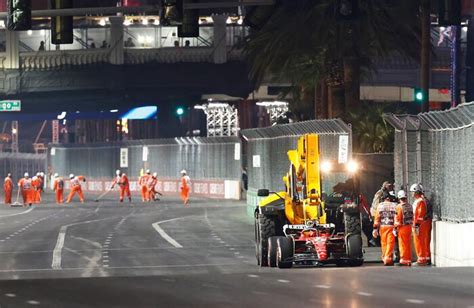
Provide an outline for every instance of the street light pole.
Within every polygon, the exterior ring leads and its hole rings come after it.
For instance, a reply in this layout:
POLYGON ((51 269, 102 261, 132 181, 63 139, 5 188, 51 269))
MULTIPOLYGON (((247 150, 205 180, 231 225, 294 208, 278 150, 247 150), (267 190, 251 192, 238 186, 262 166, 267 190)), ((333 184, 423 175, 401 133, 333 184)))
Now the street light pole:
POLYGON ((430 84, 429 80, 430 72, 430 58, 431 36, 430 5, 430 0, 421 0, 421 20, 422 24, 421 61, 421 87, 423 94, 423 99, 421 107, 421 112, 425 112, 429 111, 429 88, 430 84))

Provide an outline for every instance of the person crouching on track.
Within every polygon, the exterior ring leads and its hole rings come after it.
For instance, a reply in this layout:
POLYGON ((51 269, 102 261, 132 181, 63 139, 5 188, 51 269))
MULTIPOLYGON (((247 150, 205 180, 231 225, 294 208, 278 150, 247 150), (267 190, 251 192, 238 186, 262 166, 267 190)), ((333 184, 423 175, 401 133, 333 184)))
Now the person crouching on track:
POLYGON ((11 173, 8 173, 4 181, 4 185, 5 199, 4 198, 5 204, 10 204, 12 203, 12 199, 13 183, 11 176, 11 173))
POLYGON ((77 193, 79 197, 81 203, 84 203, 84 196, 82 190, 81 183, 79 182, 85 182, 86 180, 84 176, 75 176, 74 174, 70 174, 69 179, 70 177, 70 192, 67 199, 66 203, 70 203, 75 194, 77 193))
POLYGON ((63 195, 64 187, 64 181, 62 177, 59 177, 58 173, 55 173, 54 176, 54 180, 53 189, 55 193, 55 197, 57 205, 58 204, 62 204, 64 199, 63 195))
POLYGON ((191 186, 190 178, 187 174, 186 170, 182 170, 181 172, 180 191, 180 196, 185 206, 188 206, 189 202, 190 184, 191 186))
POLYGON ((396 207, 397 205, 394 201, 396 196, 392 196, 389 192, 384 192, 382 198, 383 202, 378 205, 374 221, 374 229, 373 233, 374 239, 380 235, 381 241, 382 258, 384 265, 389 266, 393 265, 393 252, 395 243, 394 228, 394 222, 396 211, 396 207))
POLYGON ((139 179, 139 183, 141 190, 141 192, 142 202, 146 202, 150 201, 148 195, 147 181, 151 178, 151 173, 149 169, 147 169, 145 174, 141 175, 139 179))
POLYGON ((400 253, 400 261, 397 265, 404 266, 411 266, 412 251, 411 250, 412 235, 413 213, 413 207, 408 201, 406 192, 403 190, 399 190, 398 195, 399 203, 396 208, 396 213, 394 227, 395 225, 395 231, 398 235, 398 241, 400 253))
POLYGON ((117 185, 119 185, 120 190, 119 201, 123 203, 124 196, 127 195, 130 203, 131 201, 131 197, 130 186, 128 178, 125 173, 121 173, 121 171, 120 170, 116 170, 116 176, 112 184, 111 189, 113 189, 117 183, 117 185))
POLYGON ((157 173, 155 172, 154 171, 153 175, 148 178, 147 183, 147 201, 156 201, 156 197, 157 191, 156 192, 157 178, 157 173))
POLYGON ((34 200, 34 195, 35 193, 33 185, 32 180, 27 172, 25 172, 23 178, 19 180, 18 186, 21 192, 23 199, 24 206, 28 205, 31 206, 34 200))

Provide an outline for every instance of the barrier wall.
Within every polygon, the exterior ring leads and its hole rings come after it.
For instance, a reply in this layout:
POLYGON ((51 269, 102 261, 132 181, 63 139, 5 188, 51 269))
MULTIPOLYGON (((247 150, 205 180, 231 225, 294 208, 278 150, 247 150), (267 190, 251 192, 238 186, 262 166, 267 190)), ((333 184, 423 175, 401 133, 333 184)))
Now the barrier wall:
POLYGON ((432 203, 435 217, 433 236, 433 257, 436 265, 473 265, 472 236, 474 217, 474 208, 472 200, 472 190, 474 186, 474 103, 470 102, 446 111, 440 111, 424 113, 414 116, 397 116, 390 114, 385 115, 386 119, 395 127, 395 142, 394 161, 395 181, 397 188, 401 186, 406 187, 414 183, 422 183, 428 197, 432 203))
POLYGON ((137 183, 140 173, 147 169, 158 173, 158 179, 157 190, 166 194, 177 194, 180 171, 185 168, 191 178, 191 194, 216 198, 240 199, 240 185, 241 167, 240 140, 236 137, 228 137, 226 138, 183 138, 133 141, 117 143, 78 145, 50 145, 48 153, 48 162, 52 170, 66 177, 71 173, 78 175, 84 175, 88 180, 84 186, 85 191, 101 192, 109 188, 115 174, 115 170, 119 169, 128 175, 131 181, 131 189, 134 193, 138 191, 137 183))
POLYGON ((22 178, 25 172, 29 172, 30 176, 36 175, 37 172, 43 172, 47 173, 46 154, 17 153, 0 153, 0 172, 1 176, 5 177, 8 173, 12 173, 12 177, 14 182, 22 178))

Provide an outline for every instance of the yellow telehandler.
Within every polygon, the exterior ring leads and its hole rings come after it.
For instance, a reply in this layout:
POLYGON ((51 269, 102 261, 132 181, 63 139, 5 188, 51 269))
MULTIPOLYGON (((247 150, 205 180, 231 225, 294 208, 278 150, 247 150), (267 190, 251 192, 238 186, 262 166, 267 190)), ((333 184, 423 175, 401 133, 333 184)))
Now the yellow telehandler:
POLYGON ((291 150, 287 152, 290 163, 289 170, 283 178, 285 190, 278 192, 271 192, 266 189, 259 189, 258 196, 265 198, 260 201, 255 211, 255 230, 257 265, 284 268, 290 267, 294 264, 317 265, 332 263, 339 265, 359 266, 363 264, 360 214, 359 210, 358 197, 355 187, 351 188, 351 192, 336 192, 327 197, 323 198, 321 185, 322 173, 337 172, 336 167, 345 169, 351 176, 355 176, 357 165, 353 160, 343 165, 320 161, 319 144, 319 136, 315 134, 307 134, 299 138, 296 150, 291 150))

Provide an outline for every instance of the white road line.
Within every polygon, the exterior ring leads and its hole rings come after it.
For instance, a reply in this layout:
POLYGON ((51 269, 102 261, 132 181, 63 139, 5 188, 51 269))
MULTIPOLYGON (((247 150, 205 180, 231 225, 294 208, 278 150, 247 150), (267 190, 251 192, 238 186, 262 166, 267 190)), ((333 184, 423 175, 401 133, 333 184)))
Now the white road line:
POLYGON ((159 225, 159 224, 167 222, 169 222, 184 218, 185 217, 178 217, 180 218, 171 219, 153 223, 152 225, 153 227, 161 236, 162 237, 172 245, 177 248, 182 248, 183 246, 176 241, 165 232, 159 225))
POLYGON ((16 297, 16 294, 12 293, 6 293, 5 296, 8 297, 12 297, 10 298, 16 297))
POLYGON ((39 301, 31 300, 30 300, 26 302, 27 304, 34 305, 38 305, 41 303, 39 301))
POLYGON ((246 276, 249 276, 247 277, 254 278, 258 278, 259 276, 258 275, 250 274, 246 276))
POLYGON ((406 299, 407 304, 408 303, 417 304, 422 304, 426 302, 424 300, 414 299, 406 299))
POLYGON ((58 236, 56 245, 53 251, 52 268, 53 269, 61 269, 62 254, 62 250, 64 246, 65 234, 66 236, 67 228, 76 225, 87 224, 111 219, 115 219, 118 217, 111 217, 109 218, 99 219, 74 223, 62 226, 60 229, 59 235, 58 236))
POLYGON ((369 297, 372 296, 372 293, 362 292, 357 292, 358 295, 365 296, 369 297))
POLYGON ((324 285, 315 285, 316 288, 326 289, 330 289, 331 287, 332 286, 324 285))
POLYGON ((283 283, 287 283, 291 282, 288 280, 280 279, 276 281, 279 281, 277 282, 283 283))
POLYGON ((11 214, 0 216, 0 219, 6 217, 10 217, 20 215, 26 214, 34 210, 34 207, 33 207, 29 208, 29 209, 19 213, 11 214))

